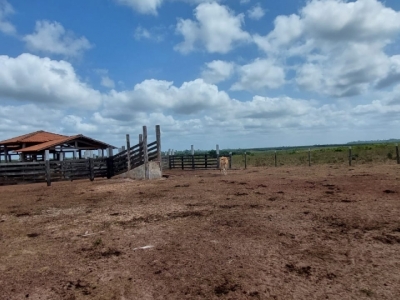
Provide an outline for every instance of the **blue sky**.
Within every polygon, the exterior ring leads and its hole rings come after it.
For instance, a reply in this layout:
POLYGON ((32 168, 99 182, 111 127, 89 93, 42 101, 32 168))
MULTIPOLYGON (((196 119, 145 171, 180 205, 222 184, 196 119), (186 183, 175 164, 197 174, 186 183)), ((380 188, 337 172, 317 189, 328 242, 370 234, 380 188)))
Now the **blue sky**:
POLYGON ((81 133, 118 146, 124 145, 126 132, 135 140, 145 124, 154 139, 154 125, 161 124, 163 149, 189 149, 192 144, 201 149, 212 149, 217 143, 222 148, 243 148, 334 143, 341 143, 355 140, 399 138, 400 118, 400 1, 359 0, 355 1, 329 0, 246 1, 160 0, 86 0, 78 1, 0 0, 0 140, 37 130, 44 130, 65 134, 81 133))

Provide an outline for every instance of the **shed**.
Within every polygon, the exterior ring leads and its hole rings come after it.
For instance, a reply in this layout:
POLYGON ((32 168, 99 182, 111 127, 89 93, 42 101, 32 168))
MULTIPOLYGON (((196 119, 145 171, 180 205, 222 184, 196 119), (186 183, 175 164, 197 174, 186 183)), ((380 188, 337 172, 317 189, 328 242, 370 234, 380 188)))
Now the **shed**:
MULTIPOLYGON (((80 134, 71 136, 62 135, 41 130, 12 138, 6 140, 0 141, 0 163, 4 159, 5 162, 11 162, 11 155, 19 155, 19 161, 39 161, 44 160, 44 154, 47 149, 51 155, 50 159, 57 160, 63 160, 66 153, 72 153, 72 158, 82 158, 82 150, 91 151, 98 150, 98 156, 104 156, 104 150, 109 148, 113 149, 117 148, 108 144, 80 134)), ((86 152, 86 156, 88 153, 93 157, 93 152, 86 152)))

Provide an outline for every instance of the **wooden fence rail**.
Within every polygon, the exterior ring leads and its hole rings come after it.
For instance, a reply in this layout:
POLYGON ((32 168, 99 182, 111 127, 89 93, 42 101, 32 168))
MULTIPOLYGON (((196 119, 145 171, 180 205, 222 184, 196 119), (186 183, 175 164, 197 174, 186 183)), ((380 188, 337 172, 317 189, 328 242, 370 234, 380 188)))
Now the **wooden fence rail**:
POLYGON ((216 169, 218 166, 218 159, 214 157, 210 157, 209 155, 183 155, 179 156, 175 155, 169 155, 168 158, 168 164, 170 169, 183 169, 181 170, 188 169, 216 169))

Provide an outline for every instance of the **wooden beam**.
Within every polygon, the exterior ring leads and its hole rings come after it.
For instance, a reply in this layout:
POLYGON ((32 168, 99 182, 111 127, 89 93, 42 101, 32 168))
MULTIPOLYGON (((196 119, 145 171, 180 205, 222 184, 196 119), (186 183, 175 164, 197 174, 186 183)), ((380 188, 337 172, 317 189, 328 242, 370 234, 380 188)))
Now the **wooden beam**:
POLYGON ((145 126, 143 126, 143 143, 142 141, 143 147, 144 164, 145 172, 145 179, 149 179, 149 166, 148 157, 147 140, 147 127, 145 126))
POLYGON ((156 133, 157 151, 157 160, 159 161, 160 167, 161 172, 162 170, 162 162, 161 145, 161 134, 160 125, 156 125, 156 133))
POLYGON ((127 166, 129 172, 131 169, 131 165, 130 148, 130 139, 129 134, 126 134, 126 140, 127 156, 127 166))
POLYGON ((6 146, 4 146, 4 151, 5 159, 5 163, 6 163, 10 162, 8 161, 9 159, 8 154, 8 150, 6 146))
POLYGON ((45 150, 45 172, 46 176, 47 186, 51 186, 51 180, 50 167, 49 154, 49 150, 45 150))
POLYGON ((216 148, 217 162, 217 168, 218 170, 220 166, 219 157, 219 146, 217 143, 216 148))

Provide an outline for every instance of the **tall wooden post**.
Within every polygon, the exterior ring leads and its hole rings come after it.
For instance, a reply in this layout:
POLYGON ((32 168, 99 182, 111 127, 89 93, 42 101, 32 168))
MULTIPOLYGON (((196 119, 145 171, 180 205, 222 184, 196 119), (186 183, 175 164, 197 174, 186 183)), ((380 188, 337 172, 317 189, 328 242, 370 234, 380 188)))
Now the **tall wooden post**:
POLYGON ((49 150, 45 150, 45 174, 47 185, 47 186, 51 186, 51 180, 50 167, 49 154, 49 150))
POLYGON ((311 166, 311 149, 309 148, 308 154, 308 158, 309 166, 311 166))
POLYGON ((168 157, 169 169, 172 169, 172 161, 171 150, 169 149, 168 153, 168 157))
POLYGON ((145 126, 143 126, 143 143, 142 141, 143 149, 144 162, 145 174, 145 179, 149 179, 149 165, 148 156, 147 139, 147 127, 145 126))
POLYGON ((89 160, 89 167, 90 181, 93 181, 94 179, 94 161, 92 157, 90 157, 89 160))
POLYGON ((353 165, 352 164, 352 148, 350 145, 349 150, 349 166, 353 165))
POLYGON ((108 150, 107 165, 107 177, 108 179, 114 176, 113 159, 113 149, 114 148, 110 147, 106 150, 108 150))
POLYGON ((143 149, 143 134, 139 134, 139 140, 138 138, 139 144, 139 165, 143 162, 144 165, 143 149))
POLYGON ((184 169, 184 157, 182 154, 181 159, 181 167, 183 171, 184 169))
POLYGON ((244 153, 245 157, 245 169, 247 169, 247 152, 244 153))
POLYGON ((195 169, 195 165, 194 152, 194 145, 191 145, 191 154, 192 158, 191 156, 192 164, 192 169, 195 169))
POLYGON ((400 160, 399 147, 397 143, 396 146, 396 154, 397 164, 400 164, 400 160))
POLYGON ((277 152, 275 149, 274 158, 274 162, 276 168, 277 166, 277 152))
POLYGON ((129 172, 131 170, 131 166, 130 149, 130 139, 129 134, 126 134, 126 140, 127 156, 127 166, 129 172))
POLYGON ((161 144, 161 132, 160 125, 156 125, 155 127, 156 133, 157 152, 157 159, 159 162, 161 172, 162 170, 162 161, 161 144))
POLYGON ((9 162, 8 151, 7 147, 5 145, 4 147, 4 153, 5 159, 5 163, 9 162))
POLYGON ((232 169, 232 152, 230 152, 229 155, 229 169, 232 169))
POLYGON ((219 156, 219 146, 217 143, 216 147, 216 151, 217 161, 217 169, 221 168, 220 167, 220 163, 219 159, 220 161, 219 156))

